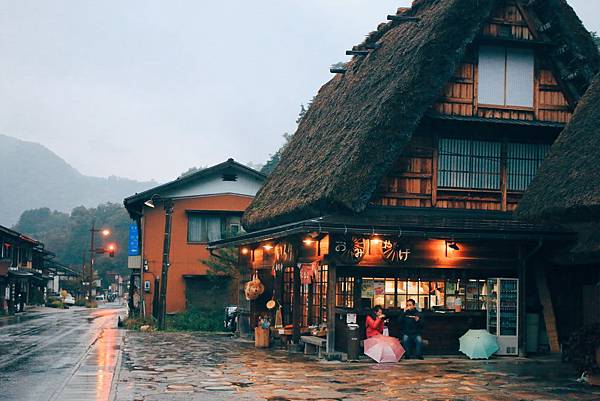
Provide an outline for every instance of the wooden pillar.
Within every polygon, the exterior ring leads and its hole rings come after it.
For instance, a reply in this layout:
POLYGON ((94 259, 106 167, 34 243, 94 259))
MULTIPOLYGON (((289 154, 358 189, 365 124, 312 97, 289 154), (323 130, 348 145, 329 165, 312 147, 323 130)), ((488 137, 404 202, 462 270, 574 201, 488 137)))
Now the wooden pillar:
POLYGON ((527 325, 526 288, 527 283, 526 279, 527 273, 527 267, 525 262, 520 264, 519 271, 519 301, 518 310, 519 320, 518 324, 519 340, 519 357, 527 357, 527 325))
POLYGON ((293 318, 293 332, 292 341, 296 344, 298 344, 300 340, 301 332, 302 315, 300 291, 301 290, 300 273, 300 268, 295 260, 294 264, 293 277, 293 304, 292 308, 293 318))
POLYGON ((432 165, 432 169, 431 192, 431 197, 432 207, 437 207, 437 194, 438 176, 438 172, 439 164, 438 166, 439 158, 439 140, 437 134, 433 134, 433 142, 432 165))
POLYGON ((335 329, 336 317, 335 313, 336 299, 336 291, 337 275, 335 263, 329 263, 328 268, 327 293, 327 335, 326 352, 329 356, 335 352, 335 329))
POLYGON ((548 284, 544 267, 542 266, 536 266, 536 280, 540 301, 543 307, 543 314, 547 333, 550 347, 552 353, 561 353, 556 321, 551 294, 548 284))
POLYGON ((508 147, 506 137, 503 137, 502 141, 501 150, 501 174, 500 178, 501 192, 501 211, 508 211, 508 199, 507 195, 508 191, 508 176, 507 155, 508 147))

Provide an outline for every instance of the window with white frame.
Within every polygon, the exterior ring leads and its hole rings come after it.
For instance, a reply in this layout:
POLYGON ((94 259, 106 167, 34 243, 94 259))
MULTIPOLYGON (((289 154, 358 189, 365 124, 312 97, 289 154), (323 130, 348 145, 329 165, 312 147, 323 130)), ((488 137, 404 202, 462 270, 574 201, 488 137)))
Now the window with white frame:
POLYGON ((193 243, 205 243, 233 237, 238 235, 242 232, 241 223, 241 219, 239 215, 233 215, 209 214, 198 212, 192 212, 188 214, 188 242, 193 243))
POLYGON ((532 108, 534 100, 534 52, 530 49, 495 46, 480 46, 479 55, 478 100, 479 104, 487 105, 523 107, 532 108))

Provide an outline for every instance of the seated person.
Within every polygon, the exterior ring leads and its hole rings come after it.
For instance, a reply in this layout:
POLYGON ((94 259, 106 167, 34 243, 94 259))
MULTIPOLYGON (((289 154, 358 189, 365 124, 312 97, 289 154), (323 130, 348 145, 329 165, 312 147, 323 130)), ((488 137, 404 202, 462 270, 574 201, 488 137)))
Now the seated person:
POLYGON ((402 319, 403 345, 406 351, 406 355, 405 359, 409 359, 414 358, 419 359, 423 359, 422 352, 422 339, 421 332, 423 324, 423 320, 421 315, 416 306, 415 300, 409 299, 406 303, 406 307, 402 319))
POLYGON ((366 319, 366 337, 369 338, 379 335, 382 335, 384 331, 384 323, 385 315, 383 314, 383 310, 381 306, 374 306, 370 312, 366 319))

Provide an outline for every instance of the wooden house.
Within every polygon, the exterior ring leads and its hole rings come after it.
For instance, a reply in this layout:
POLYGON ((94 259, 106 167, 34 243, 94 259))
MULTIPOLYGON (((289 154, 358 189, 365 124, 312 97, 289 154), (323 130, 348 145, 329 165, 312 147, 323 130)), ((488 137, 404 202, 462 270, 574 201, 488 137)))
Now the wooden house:
POLYGON ((178 178, 172 181, 133 195, 124 200, 125 207, 139 229, 136 256, 130 256, 130 266, 132 270, 133 284, 130 298, 141 289, 141 312, 145 317, 158 316, 160 280, 164 261, 166 220, 165 200, 170 202, 172 207, 169 240, 168 262, 169 266, 166 293, 166 313, 179 313, 191 308, 221 308, 232 303, 237 303, 237 282, 229 277, 210 277, 210 268, 204 262, 211 258, 206 246, 208 242, 237 235, 241 232, 241 215, 265 180, 265 175, 230 159, 222 163, 178 178))
MULTIPOLYGON (((244 214, 243 224, 250 233, 234 240, 214 242, 212 248, 238 246, 247 277, 257 274, 268 290, 249 305, 251 325, 258 315, 272 313, 264 306, 273 296, 282 308, 283 326, 290 325, 295 342, 310 326, 327 325, 327 352, 346 351, 347 323, 356 319, 361 326, 368 308, 380 304, 392 318, 400 314, 407 299, 415 298, 427 319, 424 336, 430 353, 457 353, 459 336, 471 328, 488 328, 498 334, 502 353, 513 355, 527 351, 527 314, 541 311, 532 265, 545 261, 554 250, 572 241, 575 233, 555 224, 518 221, 512 214, 556 138, 571 118, 574 109, 600 67, 600 57, 592 38, 565 0, 421 0, 391 16, 363 41, 346 53, 355 56, 344 68, 335 68, 336 76, 322 87, 274 171, 244 214)), ((553 348, 557 349, 555 332, 550 332, 553 348)))
POLYGON ((598 150, 600 146, 600 75, 598 75, 579 104, 572 119, 566 129, 561 133, 521 202, 518 209, 518 215, 532 221, 548 221, 560 223, 578 233, 577 241, 556 255, 552 264, 545 266, 545 270, 553 297, 556 325, 559 332, 563 338, 568 336, 572 331, 585 325, 600 323, 600 165, 597 160, 598 150))
POLYGON ((12 314, 23 311, 26 305, 40 305, 45 303, 54 276, 58 274, 57 263, 51 260, 56 256, 51 252, 45 249, 44 244, 23 234, 6 227, 0 226, 0 314, 12 314))

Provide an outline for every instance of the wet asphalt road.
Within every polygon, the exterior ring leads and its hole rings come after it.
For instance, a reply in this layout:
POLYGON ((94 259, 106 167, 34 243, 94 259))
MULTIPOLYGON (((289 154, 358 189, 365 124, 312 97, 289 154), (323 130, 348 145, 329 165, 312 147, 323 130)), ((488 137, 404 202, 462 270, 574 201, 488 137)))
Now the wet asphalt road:
POLYGON ((0 319, 0 401, 99 400, 107 400, 120 345, 120 330, 116 329, 118 314, 124 314, 124 310, 119 304, 103 304, 99 309, 72 308, 68 310, 57 310, 45 309, 34 312, 29 312, 19 317, 0 319))

